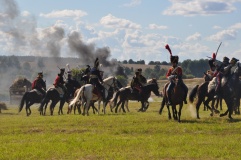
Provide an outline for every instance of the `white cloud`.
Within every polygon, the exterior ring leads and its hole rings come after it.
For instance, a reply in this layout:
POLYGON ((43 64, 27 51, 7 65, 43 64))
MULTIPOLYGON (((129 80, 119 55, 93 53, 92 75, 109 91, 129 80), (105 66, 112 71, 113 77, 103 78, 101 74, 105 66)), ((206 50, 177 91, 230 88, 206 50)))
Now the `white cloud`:
POLYGON ((165 15, 181 15, 185 16, 204 15, 213 15, 217 14, 230 13, 237 9, 233 6, 234 1, 218 0, 191 0, 193 1, 187 0, 170 0, 172 4, 172 6, 167 9, 162 13, 165 15))
POLYGON ((56 18, 71 17, 76 17, 74 18, 78 17, 79 18, 87 15, 87 13, 83 11, 79 10, 56 10, 58 11, 53 11, 49 13, 46 14, 42 13, 40 15, 41 17, 52 18, 56 18))
POLYGON ((27 17, 31 15, 28 11, 24 11, 20 14, 24 17, 27 17))
POLYGON ((141 4, 141 0, 132 0, 131 2, 123 4, 124 7, 133 7, 141 4))
POLYGON ((114 28, 130 29, 139 29, 142 27, 138 24, 137 24, 125 19, 118 18, 110 14, 109 14, 106 16, 101 18, 100 23, 105 26, 107 27, 114 28))
POLYGON ((233 29, 238 30, 236 29, 241 29, 241 23, 237 23, 233 25, 228 28, 233 29))
POLYGON ((215 25, 214 27, 213 25, 213 29, 221 29, 223 27, 219 26, 215 25))
POLYGON ((235 30, 231 29, 226 29, 228 30, 223 30, 215 34, 210 36, 209 38, 208 36, 208 40, 216 41, 231 40, 235 40, 237 36, 237 32, 235 30))
POLYGON ((156 24, 149 24, 149 29, 153 29, 151 30, 158 29, 163 30, 169 28, 166 26, 159 26, 156 24))
POLYGON ((196 33, 186 38, 186 41, 192 41, 201 40, 201 34, 197 32, 196 33))

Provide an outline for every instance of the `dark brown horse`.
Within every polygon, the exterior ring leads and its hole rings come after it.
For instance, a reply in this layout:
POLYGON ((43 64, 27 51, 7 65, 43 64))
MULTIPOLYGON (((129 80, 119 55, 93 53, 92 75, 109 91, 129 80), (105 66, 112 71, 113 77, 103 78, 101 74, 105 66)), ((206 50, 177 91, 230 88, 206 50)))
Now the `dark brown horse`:
POLYGON ((128 100, 133 100, 140 101, 142 105, 141 104, 141 108, 137 111, 140 111, 145 112, 148 107, 148 99, 150 96, 152 91, 156 96, 160 96, 159 90, 158 90, 159 88, 157 83, 150 83, 152 84, 147 84, 147 85, 142 87, 142 91, 140 95, 139 96, 139 92, 134 92, 130 91, 133 90, 129 87, 122 88, 116 92, 111 100, 110 99, 111 108, 114 108, 115 106, 115 111, 117 114, 118 107, 120 104, 123 111, 124 112, 125 112, 124 105, 128 100), (118 97, 119 99, 118 103, 117 104, 118 97))
MULTIPOLYGON (((220 112, 213 107, 211 108, 208 104, 213 98, 215 94, 215 93, 214 89, 209 91, 208 90, 208 86, 210 82, 205 82, 200 85, 196 85, 190 93, 189 96, 189 100, 192 104, 194 102, 194 98, 195 98, 197 94, 196 109, 197 118, 201 118, 199 116, 199 108, 201 103, 205 100, 205 105, 212 111, 211 116, 213 115, 213 111, 216 111, 214 112, 218 113, 220 112), (206 101, 205 98, 205 97, 207 97, 206 101)), ((221 96, 227 105, 227 110, 225 113, 221 114, 220 113, 220 117, 224 116, 228 114, 228 116, 231 120, 232 118, 233 108, 235 105, 235 99, 234 99, 236 95, 235 95, 233 90, 231 86, 235 86, 238 87, 238 85, 233 83, 232 80, 228 80, 221 88, 221 96)))
MULTIPOLYGON (((180 82, 176 82, 176 84, 171 95, 173 96, 171 97, 172 103, 172 110, 173 118, 179 122, 181 122, 181 113, 183 105, 184 98, 184 94, 185 94, 184 90, 179 83, 180 82), (177 112, 176 106, 179 105, 179 109, 177 112)), ((171 113, 169 107, 169 105, 167 103, 168 102, 167 95, 167 88, 169 84, 170 83, 166 83, 164 86, 163 91, 164 95, 159 112, 159 114, 161 114, 163 109, 166 103, 167 107, 168 111, 168 116, 170 120, 172 118, 171 113)))

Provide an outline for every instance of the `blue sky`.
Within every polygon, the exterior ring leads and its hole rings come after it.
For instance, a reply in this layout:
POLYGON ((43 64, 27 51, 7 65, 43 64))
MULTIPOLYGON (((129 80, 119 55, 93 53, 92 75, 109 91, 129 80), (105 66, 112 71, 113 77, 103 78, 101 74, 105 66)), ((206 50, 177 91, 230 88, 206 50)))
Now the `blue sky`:
POLYGON ((178 55, 181 61, 188 59, 197 59, 206 58, 216 51, 221 41, 222 43, 217 58, 221 60, 225 55, 230 58, 235 57, 241 60, 241 0, 160 0, 104 0, 100 1, 94 0, 64 0, 58 1, 36 0, 32 1, 28 0, 0 0, 0 39, 1 55, 29 55, 52 56, 62 56, 75 57, 81 55, 69 45, 70 37, 76 42, 75 45, 80 44, 92 52, 98 48, 108 48, 110 52, 109 59, 126 60, 132 59, 135 61, 139 60, 152 61, 169 61, 169 52, 164 48, 165 44, 169 44, 174 55, 178 55), (68 36, 74 33, 79 36, 68 36))

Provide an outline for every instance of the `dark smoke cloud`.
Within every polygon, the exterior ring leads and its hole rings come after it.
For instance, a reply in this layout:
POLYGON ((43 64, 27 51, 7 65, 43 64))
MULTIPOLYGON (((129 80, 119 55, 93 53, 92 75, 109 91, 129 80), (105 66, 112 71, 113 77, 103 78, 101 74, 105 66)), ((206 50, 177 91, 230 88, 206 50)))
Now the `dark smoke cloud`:
POLYGON ((72 31, 68 36, 68 44, 71 51, 75 53, 79 57, 81 62, 84 64, 92 66, 94 65, 94 62, 96 58, 99 58, 99 62, 101 63, 103 67, 102 69, 105 70, 105 74, 111 74, 113 75, 116 70, 118 64, 117 61, 111 60, 108 59, 111 57, 111 53, 109 47, 97 48, 96 48, 94 44, 87 44, 82 41, 82 38, 79 32, 75 31, 72 31))
POLYGON ((65 29, 59 26, 55 25, 49 27, 41 30, 37 28, 36 21, 33 16, 21 16, 20 12, 16 3, 14 0, 0 0, 0 19, 1 21, 0 26, 0 30, 4 32, 6 35, 11 36, 12 40, 12 45, 14 49, 15 53, 25 54, 29 54, 35 56, 42 56, 61 57, 61 51, 64 50, 64 51, 69 50, 79 57, 81 65, 87 65, 93 66, 96 58, 99 58, 100 63, 103 64, 103 70, 105 70, 105 74, 114 74, 113 72, 115 71, 117 66, 117 62, 113 60, 110 60, 111 54, 109 47, 98 48, 93 44, 88 44, 83 41, 81 35, 78 31, 70 31, 70 33, 66 33, 65 29), (67 45, 63 44, 67 42, 67 45))

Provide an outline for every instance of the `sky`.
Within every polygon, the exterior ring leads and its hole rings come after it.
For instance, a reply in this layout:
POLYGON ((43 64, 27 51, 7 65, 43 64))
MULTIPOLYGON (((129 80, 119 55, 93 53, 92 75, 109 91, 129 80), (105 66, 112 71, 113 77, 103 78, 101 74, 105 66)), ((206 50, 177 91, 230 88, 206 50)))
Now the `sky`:
POLYGON ((164 47, 168 43, 172 51, 173 55, 178 55, 180 61, 188 59, 194 60, 205 59, 212 56, 212 53, 216 52, 219 45, 222 42, 217 55, 217 59, 221 60, 225 56, 230 58, 235 57, 241 60, 241 0, 153 0, 67 0, 55 1, 45 0, 0 0, 0 55, 23 55, 69 57, 77 57, 82 58, 88 56, 92 57, 105 56, 106 59, 116 59, 120 61, 132 59, 133 61, 143 60, 147 63, 150 61, 165 61, 169 62, 169 53, 164 47))

